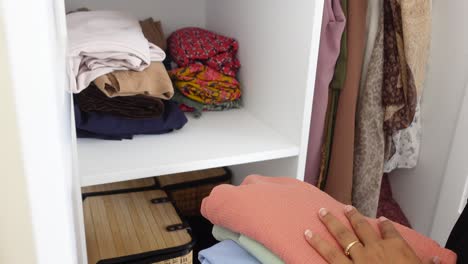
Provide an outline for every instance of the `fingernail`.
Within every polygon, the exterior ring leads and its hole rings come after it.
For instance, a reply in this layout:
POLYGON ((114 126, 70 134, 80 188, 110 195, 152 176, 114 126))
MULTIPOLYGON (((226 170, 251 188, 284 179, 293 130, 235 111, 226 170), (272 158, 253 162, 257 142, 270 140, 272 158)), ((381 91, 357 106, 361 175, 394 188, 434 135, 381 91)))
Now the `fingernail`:
POLYGON ((344 209, 346 213, 350 213, 354 208, 354 207, 350 205, 346 205, 344 208, 344 209))
POLYGON ((327 209, 323 208, 322 207, 319 211, 319 215, 322 217, 326 216, 328 213, 327 209))
POLYGON ((312 231, 310 230, 306 230, 304 234, 306 237, 306 238, 311 239, 312 239, 313 235, 312 231))
POLYGON ((384 222, 390 220, 386 218, 387 217, 382 216, 377 220, 380 222, 384 222))
POLYGON ((440 264, 441 262, 440 258, 437 256, 435 256, 432 260, 434 264, 440 264))

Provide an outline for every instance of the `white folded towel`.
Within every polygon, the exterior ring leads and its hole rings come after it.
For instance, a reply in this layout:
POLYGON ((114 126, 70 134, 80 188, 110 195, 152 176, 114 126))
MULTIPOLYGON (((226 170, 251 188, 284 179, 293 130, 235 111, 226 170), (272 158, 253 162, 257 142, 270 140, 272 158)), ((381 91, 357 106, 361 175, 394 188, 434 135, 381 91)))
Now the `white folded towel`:
POLYGON ((130 70, 141 71, 148 67, 152 61, 163 61, 166 55, 162 49, 151 43, 144 37, 140 26, 138 20, 130 17, 122 13, 113 11, 89 11, 85 12, 78 12, 67 15, 68 43, 68 52, 70 87, 71 92, 78 93, 88 87, 90 83, 98 77, 117 70, 130 70))

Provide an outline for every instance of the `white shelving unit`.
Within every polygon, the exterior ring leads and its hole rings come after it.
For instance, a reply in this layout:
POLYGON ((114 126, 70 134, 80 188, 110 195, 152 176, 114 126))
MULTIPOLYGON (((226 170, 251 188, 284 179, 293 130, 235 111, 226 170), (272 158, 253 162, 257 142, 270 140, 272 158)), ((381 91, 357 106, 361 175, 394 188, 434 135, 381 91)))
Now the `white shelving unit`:
POLYGON ((86 242, 84 229, 81 187, 221 166, 232 166, 234 182, 238 183, 249 174, 281 175, 302 179, 305 167, 323 8, 323 0, 234 0, 65 0, 33 1, 9 1, 0 8, 0 13, 7 13, 4 24, 0 23, 1 30, 5 29, 12 81, 16 90, 15 105, 18 109, 25 165, 30 191, 30 197, 39 259, 45 263, 87 263, 86 242), (124 11, 140 19, 151 17, 161 21, 167 36, 176 29, 192 26, 202 27, 238 39, 240 47, 238 56, 242 64, 239 74, 243 95, 243 109, 204 114, 200 119, 191 119, 183 129, 164 135, 136 136, 133 140, 109 141, 76 138, 70 94, 67 90, 66 62, 67 34, 65 13, 81 7, 97 10, 107 9, 124 11), (27 27, 21 20, 26 13, 36 27, 27 27), (27 49, 32 35, 36 49, 27 49), (39 67, 30 61, 41 62, 39 67), (33 7, 26 10, 24 6, 33 7), (41 89, 30 89, 37 86, 41 89))
POLYGON ((136 136, 133 140, 113 141, 90 139, 78 139, 76 161, 80 186, 87 186, 223 166, 235 165, 239 166, 287 158, 287 160, 277 164, 270 162, 253 170, 246 168, 234 169, 235 182, 239 182, 250 173, 269 173, 274 170, 277 174, 302 179, 307 148, 320 30, 323 1, 296 0, 285 6, 283 1, 249 0, 139 0, 131 2, 127 0, 66 0, 67 11, 85 7, 95 10, 108 9, 123 11, 141 19, 151 17, 161 21, 167 36, 176 29, 188 26, 202 27, 237 39, 240 45, 239 56, 242 65, 238 76, 242 87, 244 108, 237 110, 204 113, 200 119, 189 118, 187 125, 177 132, 161 135, 136 136))
POLYGON ((208 168, 241 164, 282 158, 295 156, 299 155, 299 147, 255 118, 243 109, 224 112, 208 112, 198 119, 190 118, 186 126, 181 130, 168 134, 153 136, 136 136, 133 140, 115 141, 109 141, 93 139, 78 139, 78 160, 82 186, 93 185, 147 177, 153 175, 162 175, 208 168))

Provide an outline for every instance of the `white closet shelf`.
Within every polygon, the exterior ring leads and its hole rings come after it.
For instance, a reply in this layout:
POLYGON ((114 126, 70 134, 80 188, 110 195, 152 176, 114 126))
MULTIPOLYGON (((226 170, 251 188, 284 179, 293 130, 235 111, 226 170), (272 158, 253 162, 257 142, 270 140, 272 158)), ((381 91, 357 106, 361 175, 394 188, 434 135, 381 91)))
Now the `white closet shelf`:
POLYGON ((135 136, 133 140, 113 141, 90 139, 78 139, 79 172, 82 186, 87 186, 169 174, 223 166, 227 166, 297 156, 300 148, 255 118, 244 109, 221 112, 208 112, 198 119, 190 118, 186 126, 181 130, 162 135, 135 136))

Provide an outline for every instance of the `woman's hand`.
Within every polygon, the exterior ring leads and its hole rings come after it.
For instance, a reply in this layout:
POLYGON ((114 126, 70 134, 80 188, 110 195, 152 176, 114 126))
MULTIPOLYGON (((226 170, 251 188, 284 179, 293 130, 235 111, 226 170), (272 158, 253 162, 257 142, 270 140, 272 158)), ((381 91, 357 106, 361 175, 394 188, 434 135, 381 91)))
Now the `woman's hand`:
POLYGON ((347 217, 353 228, 354 233, 347 228, 336 218, 324 208, 319 211, 319 217, 331 234, 343 248, 343 252, 339 250, 318 235, 309 230, 305 230, 305 237, 309 244, 330 264, 372 263, 379 264, 388 264, 392 263, 405 264, 440 263, 439 257, 435 257, 431 260, 424 262, 420 260, 388 219, 384 218, 379 218, 379 225, 381 236, 375 231, 364 217, 352 206, 346 206, 344 210, 347 217))

